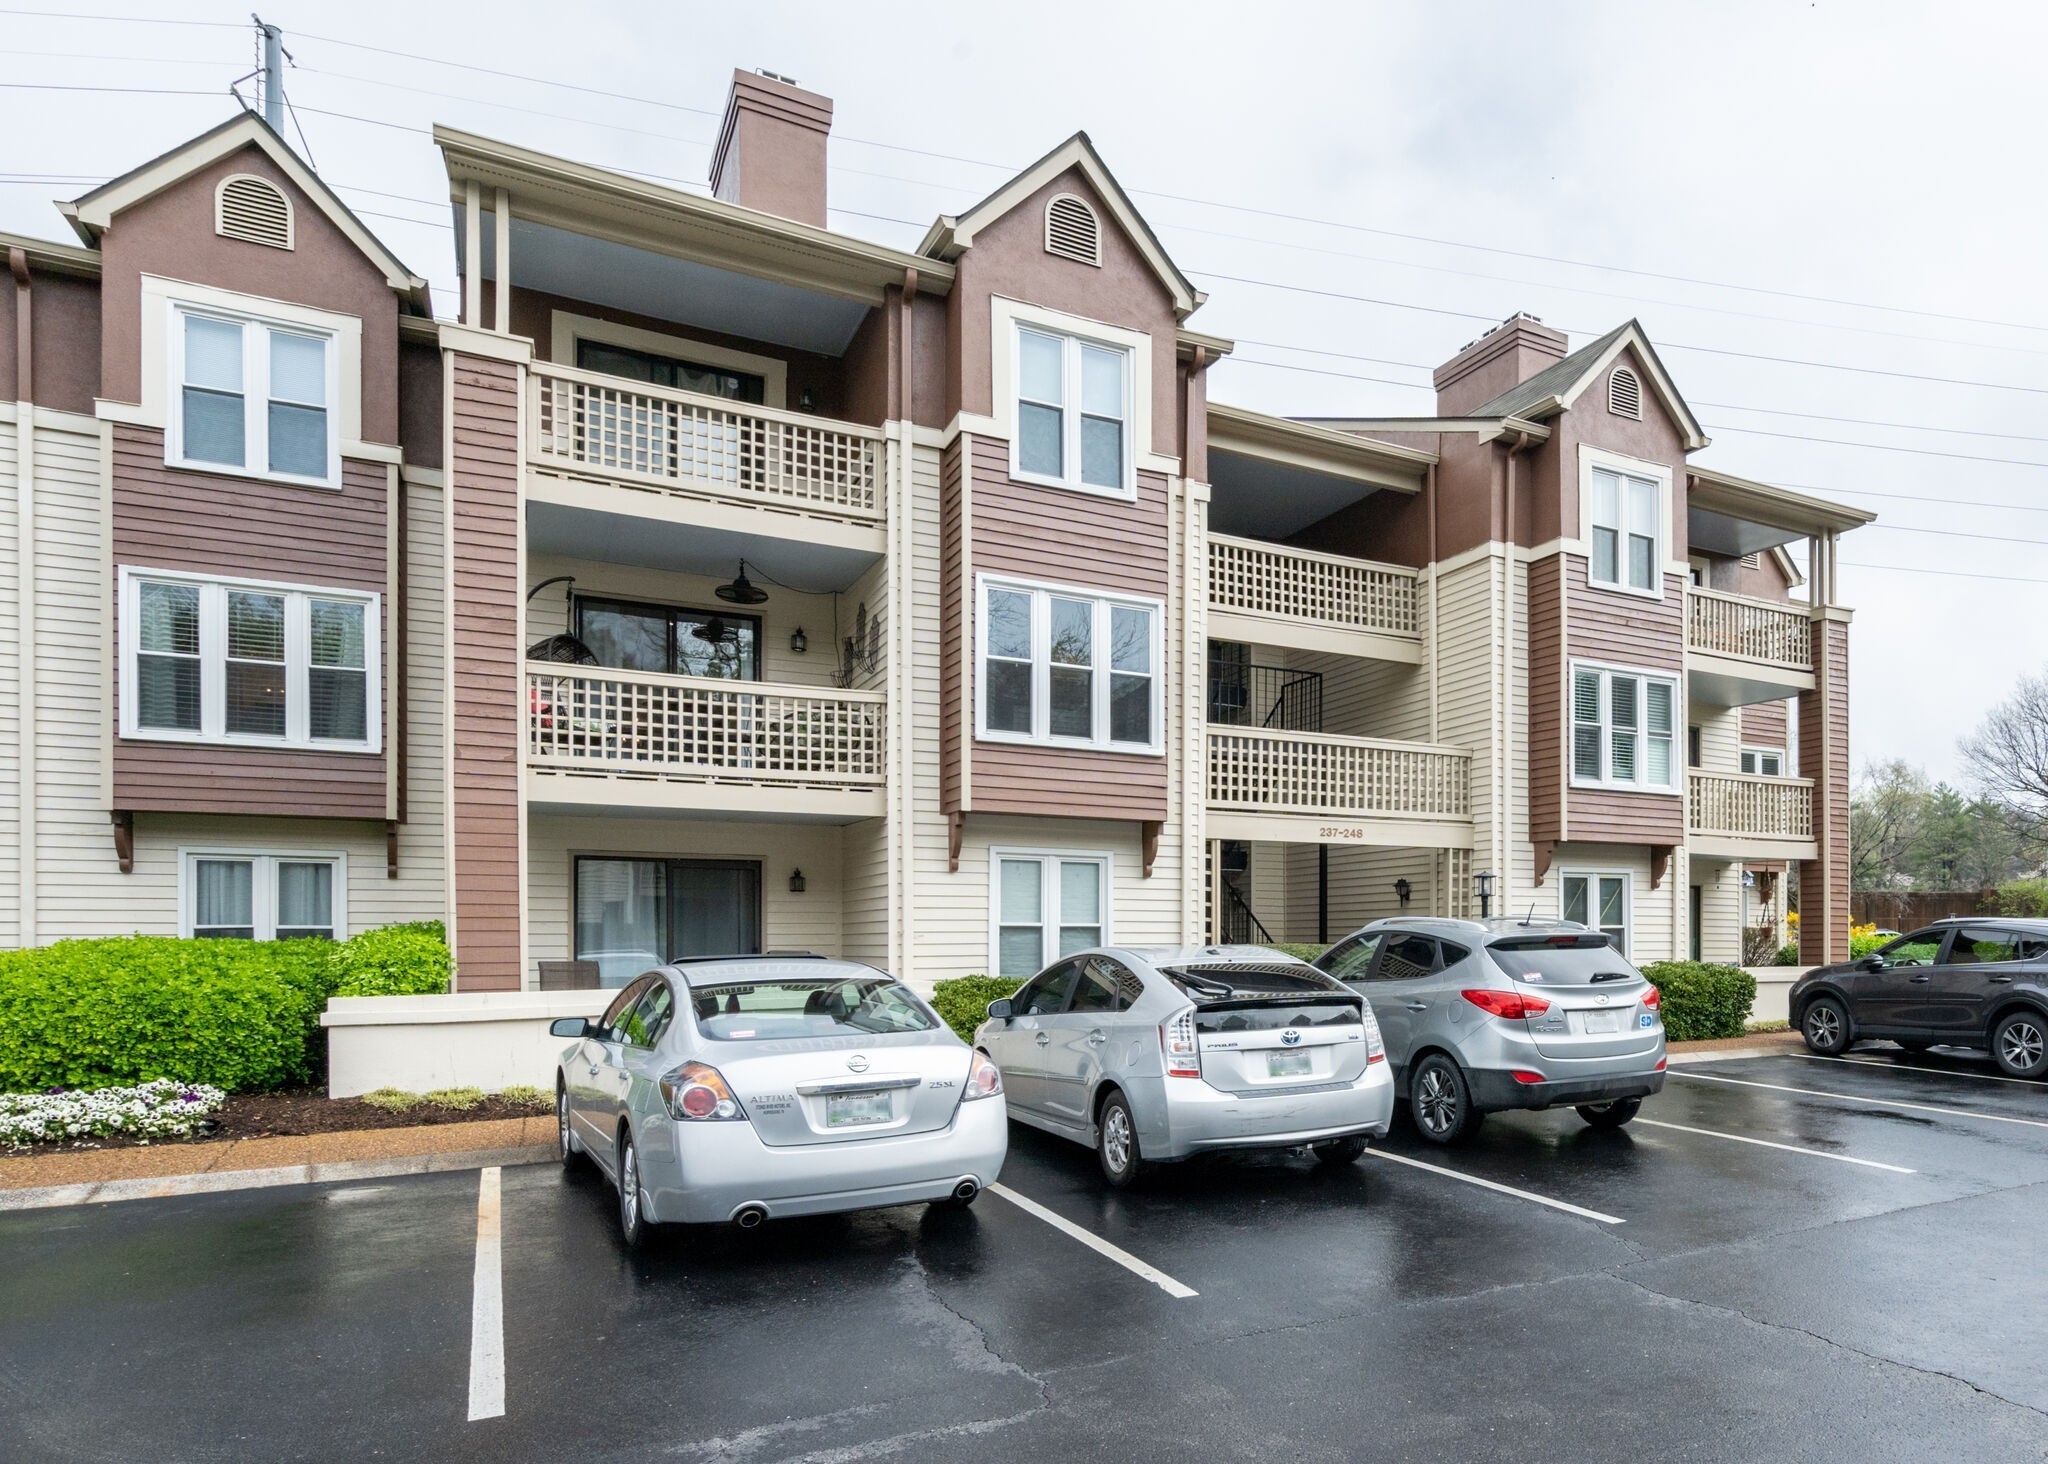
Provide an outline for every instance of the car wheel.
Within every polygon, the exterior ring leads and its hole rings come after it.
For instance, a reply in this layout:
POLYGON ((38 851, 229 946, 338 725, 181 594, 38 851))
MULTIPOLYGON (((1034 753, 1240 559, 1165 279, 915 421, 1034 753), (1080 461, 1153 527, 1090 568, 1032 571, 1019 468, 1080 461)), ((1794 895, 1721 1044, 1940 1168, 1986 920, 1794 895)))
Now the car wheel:
POLYGON ((618 1166, 619 1217, 621 1240, 630 1252, 644 1247, 651 1224, 646 1218, 636 1146, 630 1128, 621 1131, 619 1143, 618 1166))
POLYGON ((1112 1092, 1104 1103, 1098 1125, 1098 1155, 1103 1175, 1114 1188, 1127 1188, 1137 1182, 1147 1166, 1141 1154, 1134 1121, 1127 1102, 1122 1094, 1112 1092))
POLYGON ((2048 1073, 2048 1019, 2033 1011, 2019 1011, 2006 1016, 1995 1026, 1991 1041, 1992 1054, 2001 1070, 2009 1076, 2027 1079, 2039 1078, 2048 1073))
POLYGON ((566 1088, 558 1083, 556 1102, 558 1156, 566 1172, 577 1173, 582 1169, 582 1152, 580 1142, 572 1132, 566 1088))
POLYGON ((1837 997, 1820 996, 1808 1006, 1801 1020, 1801 1033, 1806 1044, 1813 1053, 1824 1056, 1838 1056, 1847 1051, 1853 1038, 1853 1030, 1847 1009, 1837 997))
POLYGON ((1368 1141, 1362 1136, 1354 1135, 1314 1146, 1313 1150, 1317 1163, 1333 1167, 1353 1163, 1365 1154, 1368 1141))
POLYGON ((1576 1111, 1585 1122, 1596 1130, 1617 1130, 1634 1118, 1640 1109, 1641 1102, 1640 1098, 1624 1098, 1601 1104, 1578 1105, 1576 1111))
POLYGON ((1468 1084, 1457 1064, 1442 1053, 1432 1053, 1416 1065, 1410 1081, 1411 1117, 1424 1138, 1439 1144, 1455 1143, 1470 1135, 1478 1126, 1483 1116, 1474 1111, 1468 1084))

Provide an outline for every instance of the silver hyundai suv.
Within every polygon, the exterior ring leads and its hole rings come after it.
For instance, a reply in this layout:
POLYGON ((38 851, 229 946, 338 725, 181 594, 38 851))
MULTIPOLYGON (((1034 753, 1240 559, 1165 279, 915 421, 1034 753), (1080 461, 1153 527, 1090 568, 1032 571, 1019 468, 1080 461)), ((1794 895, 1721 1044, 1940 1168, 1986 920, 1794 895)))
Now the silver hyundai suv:
POLYGON ((1468 1136, 1488 1111, 1572 1106, 1594 1128, 1617 1128, 1636 1116, 1642 1097, 1662 1091, 1667 1053, 1658 992, 1601 933, 1574 922, 1397 918, 1376 921, 1331 947, 1314 964, 1366 996, 1380 1028, 1397 1087, 1423 1137, 1442 1144, 1468 1136))

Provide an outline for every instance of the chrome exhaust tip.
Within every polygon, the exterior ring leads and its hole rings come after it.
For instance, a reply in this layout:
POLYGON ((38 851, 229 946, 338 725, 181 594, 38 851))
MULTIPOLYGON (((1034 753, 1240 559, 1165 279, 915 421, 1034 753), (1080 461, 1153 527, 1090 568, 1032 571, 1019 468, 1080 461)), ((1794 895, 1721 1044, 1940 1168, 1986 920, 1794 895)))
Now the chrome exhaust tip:
POLYGON ((964 1179, 958 1184, 953 1192, 953 1198, 957 1201, 963 1203, 971 1202, 978 1193, 979 1187, 973 1179, 964 1179))
POLYGON ((750 1204, 740 1209, 734 1216, 734 1223, 743 1230, 751 1230, 760 1226, 767 1217, 766 1209, 757 1204, 750 1204))

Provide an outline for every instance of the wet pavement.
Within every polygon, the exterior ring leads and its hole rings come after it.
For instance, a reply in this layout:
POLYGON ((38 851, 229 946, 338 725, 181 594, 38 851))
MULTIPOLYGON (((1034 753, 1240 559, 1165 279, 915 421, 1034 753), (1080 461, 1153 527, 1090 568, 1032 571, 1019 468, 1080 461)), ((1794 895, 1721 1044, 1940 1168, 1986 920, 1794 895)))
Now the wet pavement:
POLYGON ((1235 1459, 2048 1458, 2048 1087, 1997 1081, 1982 1059, 1868 1047, 1846 1063, 1779 1055, 1682 1067, 1627 1132, 1596 1134, 1569 1112, 1492 1116, 1470 1146, 1441 1151, 1401 1128, 1363 1161, 1334 1172, 1292 1155, 1177 1165, 1126 1196, 1106 1191, 1089 1152, 1014 1125, 1003 1187, 1197 1294, 1182 1297, 997 1193, 962 1214, 907 1209, 666 1236, 644 1257, 619 1250, 603 1180, 535 1164, 499 1174, 505 1416, 469 1420, 473 1368, 487 1365, 476 1309, 480 1176, 473 1172, 0 1214, 0 1459, 21 1460, 652 1459, 1235 1459))

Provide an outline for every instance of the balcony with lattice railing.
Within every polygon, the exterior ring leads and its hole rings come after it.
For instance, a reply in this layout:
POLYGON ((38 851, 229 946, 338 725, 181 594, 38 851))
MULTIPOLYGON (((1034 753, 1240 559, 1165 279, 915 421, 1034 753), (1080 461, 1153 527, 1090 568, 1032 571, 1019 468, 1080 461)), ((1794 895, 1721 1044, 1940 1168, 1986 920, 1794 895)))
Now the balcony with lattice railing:
POLYGON ((1285 645, 1409 661, 1420 660, 1421 634, 1417 571, 1409 568, 1213 533, 1208 538, 1209 604, 1212 634, 1222 639, 1285 645))
POLYGON ((1325 734, 1214 726, 1208 730, 1207 800, 1212 837, 1457 848, 1470 846, 1469 753, 1459 748, 1325 734))
POLYGON ((1812 810, 1814 784, 1812 779, 1693 771, 1688 776, 1688 845, 1694 854, 1740 858, 1813 858, 1814 836, 1812 810))

